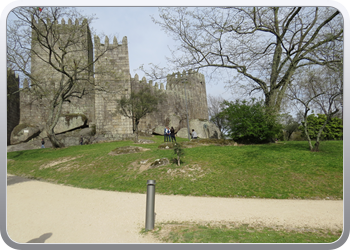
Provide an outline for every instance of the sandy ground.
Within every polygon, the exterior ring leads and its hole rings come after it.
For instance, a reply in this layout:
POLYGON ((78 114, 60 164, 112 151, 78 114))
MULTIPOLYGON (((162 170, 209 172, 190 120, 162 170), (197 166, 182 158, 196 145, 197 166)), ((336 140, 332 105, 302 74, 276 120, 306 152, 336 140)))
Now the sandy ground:
MULTIPOLYGON (((155 243, 159 242, 149 234, 144 236, 139 233, 145 226, 146 194, 140 194, 83 189, 26 179, 17 176, 7 175, 7 233, 14 242, 23 243, 31 242, 60 243, 155 243)), ((169 221, 210 222, 218 222, 222 221, 249 224, 258 224, 268 226, 281 226, 289 228, 307 227, 314 228, 343 229, 343 201, 325 200, 286 200, 195 197, 156 194, 155 202, 156 223, 169 221)))

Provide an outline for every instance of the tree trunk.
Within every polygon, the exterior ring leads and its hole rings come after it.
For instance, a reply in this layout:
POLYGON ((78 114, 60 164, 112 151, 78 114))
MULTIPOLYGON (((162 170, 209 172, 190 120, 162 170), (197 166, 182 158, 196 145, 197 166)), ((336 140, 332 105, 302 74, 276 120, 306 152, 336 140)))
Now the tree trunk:
POLYGON ((332 115, 329 115, 328 113, 326 120, 323 125, 320 129, 317 136, 316 140, 315 147, 312 151, 316 151, 315 152, 319 151, 320 138, 323 131, 329 120, 331 119, 332 115))
MULTIPOLYGON (((57 124, 58 121, 61 113, 63 101, 62 98, 58 103, 56 107, 57 108, 53 108, 49 109, 48 120, 47 118, 46 125, 46 130, 48 138, 52 144, 53 147, 56 148, 61 148, 66 146, 61 142, 58 139, 55 134, 54 129, 57 124)), ((54 104, 50 105, 53 106, 54 106, 54 104)))
POLYGON ((312 144, 308 131, 307 126, 308 128, 307 117, 308 112, 310 109, 306 107, 306 109, 304 115, 304 131, 308 141, 309 145, 310 151, 313 151, 313 147, 312 144))
POLYGON ((137 143, 138 141, 138 129, 139 121, 137 120, 135 120, 135 126, 136 136, 134 142, 137 143))
POLYGON ((318 152, 319 150, 319 146, 320 142, 317 140, 315 144, 313 149, 311 150, 314 152, 318 152))
POLYGON ((49 132, 48 130, 47 133, 48 138, 52 144, 53 148, 62 148, 66 146, 62 143, 62 142, 58 140, 54 132, 53 133, 53 130, 49 132))

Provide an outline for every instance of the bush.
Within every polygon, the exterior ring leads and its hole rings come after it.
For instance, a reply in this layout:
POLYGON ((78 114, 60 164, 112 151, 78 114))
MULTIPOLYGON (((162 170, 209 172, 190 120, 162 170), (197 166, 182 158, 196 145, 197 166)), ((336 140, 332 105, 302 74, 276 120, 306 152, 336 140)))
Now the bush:
MULTIPOLYGON (((343 138, 343 120, 337 117, 332 117, 328 122, 321 135, 321 140, 342 140, 343 138)), ((323 125, 327 118, 326 115, 322 114, 318 114, 317 116, 314 114, 312 114, 307 117, 308 127, 308 132, 311 140, 316 139, 318 133, 320 129, 323 125)), ((302 130, 302 135, 305 136, 304 127, 304 121, 299 129, 302 130)))
POLYGON ((228 134, 234 141, 245 143, 264 143, 272 141, 279 133, 282 127, 277 121, 277 117, 274 112, 270 110, 264 105, 262 101, 257 101, 253 98, 250 102, 243 100, 244 101, 237 100, 234 102, 223 101, 223 110, 220 115, 223 116, 227 122, 228 134))

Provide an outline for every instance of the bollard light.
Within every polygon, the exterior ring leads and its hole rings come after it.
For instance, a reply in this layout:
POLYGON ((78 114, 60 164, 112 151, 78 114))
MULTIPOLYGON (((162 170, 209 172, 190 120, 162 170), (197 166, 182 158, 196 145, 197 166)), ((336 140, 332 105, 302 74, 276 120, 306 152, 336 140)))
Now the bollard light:
POLYGON ((155 219, 155 211, 154 213, 155 207, 155 187, 156 181, 154 180, 148 180, 147 183, 147 187, 146 206, 146 217, 145 230, 152 230, 154 229, 155 219))

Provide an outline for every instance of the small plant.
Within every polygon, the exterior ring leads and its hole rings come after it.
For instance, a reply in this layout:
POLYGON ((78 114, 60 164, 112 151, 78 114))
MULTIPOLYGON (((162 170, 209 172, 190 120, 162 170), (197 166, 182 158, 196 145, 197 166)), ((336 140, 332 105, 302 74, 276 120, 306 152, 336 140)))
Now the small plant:
POLYGON ((174 154, 178 155, 177 156, 177 165, 180 166, 180 158, 185 154, 184 151, 184 150, 181 144, 179 143, 175 143, 174 146, 174 154))

